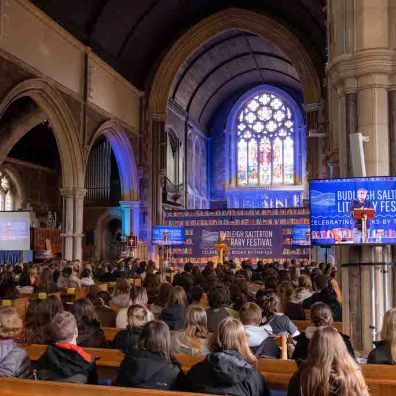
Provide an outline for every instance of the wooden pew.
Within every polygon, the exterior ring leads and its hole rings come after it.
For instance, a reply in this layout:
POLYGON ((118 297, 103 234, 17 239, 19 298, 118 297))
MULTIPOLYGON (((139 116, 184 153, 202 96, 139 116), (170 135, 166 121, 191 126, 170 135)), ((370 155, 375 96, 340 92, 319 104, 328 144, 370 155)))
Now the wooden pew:
POLYGON ((10 378, 0 378, 0 387, 2 396, 39 396, 46 395, 69 396, 130 396, 134 395, 141 396, 179 396, 183 395, 188 396, 197 396, 205 394, 199 394, 187 392, 167 391, 163 391, 150 389, 136 388, 132 388, 112 387, 96 385, 85 385, 60 382, 25 380, 10 378))
MULTIPOLYGON (((308 320, 292 320, 292 321, 297 327, 300 332, 304 332, 307 327, 312 326, 312 323, 308 320)), ((337 329, 338 331, 342 332, 343 327, 342 322, 333 322, 333 327, 337 329)))
POLYGON ((121 329, 119 328, 106 327, 102 327, 102 329, 105 335, 106 340, 109 341, 113 341, 115 337, 121 329))
POLYGON ((5 300, 7 299, 0 300, 0 306, 11 306, 15 307, 16 310, 21 319, 24 320, 26 315, 27 308, 29 304, 29 298, 24 297, 22 298, 18 298, 14 300, 5 300))

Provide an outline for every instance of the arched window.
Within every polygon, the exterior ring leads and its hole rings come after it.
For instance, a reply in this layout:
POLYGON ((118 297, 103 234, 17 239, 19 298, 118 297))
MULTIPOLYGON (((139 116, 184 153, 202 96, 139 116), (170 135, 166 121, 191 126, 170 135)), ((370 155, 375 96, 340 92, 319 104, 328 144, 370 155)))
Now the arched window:
POLYGON ((274 93, 263 91, 247 101, 237 115, 236 125, 237 165, 237 186, 287 185, 291 185, 295 183, 294 145, 295 141, 294 128, 295 123, 293 110, 281 97, 274 93))
POLYGON ((5 173, 0 171, 0 211, 10 211, 14 210, 14 199, 11 187, 11 183, 9 178, 5 173))

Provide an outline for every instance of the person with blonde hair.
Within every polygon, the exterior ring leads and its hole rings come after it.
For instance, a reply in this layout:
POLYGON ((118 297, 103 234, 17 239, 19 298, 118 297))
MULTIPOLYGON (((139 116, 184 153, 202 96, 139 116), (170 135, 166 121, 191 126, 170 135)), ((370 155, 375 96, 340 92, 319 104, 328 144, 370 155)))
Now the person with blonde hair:
POLYGON ((174 352, 176 353, 189 354, 208 354, 208 341, 207 318, 206 312, 204 308, 197 304, 189 306, 185 319, 185 327, 183 331, 180 331, 174 334, 171 339, 174 352))
POLYGON ((128 320, 128 324, 125 330, 122 330, 118 332, 113 341, 112 346, 126 353, 131 349, 135 349, 139 338, 142 333, 143 326, 149 321, 150 314, 146 307, 136 304, 130 306, 127 312, 128 320))
POLYGON ((187 375, 186 384, 187 391, 211 394, 223 394, 243 396, 268 396, 269 392, 263 377, 257 369, 257 360, 250 350, 246 338, 244 329, 242 324, 237 318, 227 317, 220 322, 218 327, 212 338, 210 345, 210 352, 204 361, 201 361, 191 368, 187 375))
POLYGON ((25 349, 19 347, 16 341, 19 337, 23 328, 23 324, 14 307, 4 307, 0 309, 0 377, 11 377, 28 378, 31 373, 31 363, 28 355, 25 349))
POLYGON ((181 286, 174 286, 169 295, 166 306, 161 312, 158 318, 163 321, 168 325, 170 330, 181 330, 184 326, 184 322, 188 304, 186 294, 184 290, 181 286))
POLYGON ((350 355, 341 336, 337 330, 331 327, 322 327, 317 329, 314 333, 310 343, 310 347, 307 359, 293 376, 289 384, 287 396, 368 396, 369 394, 361 369, 357 363, 350 355))
POLYGON ((396 308, 392 308, 386 312, 384 316, 382 330, 381 332, 382 336, 382 340, 374 342, 375 347, 369 354, 367 363, 376 364, 396 364, 396 308))

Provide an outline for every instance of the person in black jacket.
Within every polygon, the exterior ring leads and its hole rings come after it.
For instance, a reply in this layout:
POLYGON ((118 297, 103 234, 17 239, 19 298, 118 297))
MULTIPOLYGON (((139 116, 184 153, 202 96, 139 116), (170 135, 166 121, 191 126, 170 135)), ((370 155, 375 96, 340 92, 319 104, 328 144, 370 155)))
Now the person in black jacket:
POLYGON ((84 383, 97 384, 97 374, 95 360, 81 348, 77 346, 76 342, 78 334, 77 324, 73 315, 68 312, 63 312, 56 315, 53 319, 50 325, 50 333, 53 343, 48 346, 44 354, 39 358, 34 367, 36 370, 38 380, 46 380, 59 381, 86 384, 84 383))
POLYGON ((149 312, 144 306, 135 304, 129 307, 127 312, 128 320, 128 325, 126 329, 118 332, 114 339, 112 343, 114 348, 119 349, 125 353, 126 353, 131 349, 136 349, 139 338, 141 335, 143 330, 143 326, 148 322, 149 318, 149 312))
POLYGON ((179 330, 184 328, 184 322, 188 304, 186 294, 183 288, 179 286, 174 286, 170 292, 166 306, 161 312, 158 319, 163 320, 168 326, 170 330, 179 330))
POLYGON ((303 309, 309 309, 314 303, 318 302, 322 302, 326 304, 331 308, 333 315, 334 321, 342 321, 342 310, 340 304, 337 299, 337 296, 328 277, 324 275, 317 275, 314 279, 315 286, 319 292, 314 294, 310 297, 304 300, 302 304, 303 309))
POLYGON ((319 395, 334 396, 368 396, 369 394, 362 372, 356 361, 352 359, 339 332, 335 329, 331 327, 320 327, 314 333, 310 343, 310 349, 307 359, 293 376, 290 381, 288 388, 287 396, 315 396, 319 395))
POLYGON ((206 359, 192 367, 187 375, 186 387, 188 391, 195 392, 213 394, 223 394, 239 396, 268 396, 269 392, 263 377, 257 370, 257 360, 251 352, 247 343, 243 326, 238 319, 227 317, 221 321, 215 334, 210 347, 211 353, 207 355, 206 359))
POLYGON ((375 348, 369 353, 367 363, 374 364, 396 364, 396 308, 392 308, 386 312, 384 316, 382 330, 381 335, 382 333, 383 340, 374 342, 375 348))
MULTIPOLYGON (((331 327, 333 323, 333 319, 332 312, 329 306, 322 302, 318 302, 311 306, 311 321, 314 326, 307 327, 305 331, 293 339, 297 342, 297 343, 293 353, 292 358, 299 362, 306 359, 310 345, 310 341, 317 328, 322 327, 331 327)), ((354 352, 350 339, 350 337, 340 332, 340 334, 352 358, 356 360, 354 352)))
POLYGON ((162 321, 155 320, 147 323, 144 327, 138 342, 137 349, 133 350, 129 350, 121 364, 119 375, 117 382, 118 386, 144 388, 164 390, 183 390, 185 378, 184 374, 180 366, 173 356, 171 352, 170 334, 168 326, 162 321))
POLYGON ((94 306, 88 298, 83 298, 75 301, 71 310, 71 312, 74 316, 76 320, 78 328, 78 332, 77 345, 83 347, 104 348, 108 348, 109 346, 102 329, 101 328, 101 323, 98 321, 94 306))

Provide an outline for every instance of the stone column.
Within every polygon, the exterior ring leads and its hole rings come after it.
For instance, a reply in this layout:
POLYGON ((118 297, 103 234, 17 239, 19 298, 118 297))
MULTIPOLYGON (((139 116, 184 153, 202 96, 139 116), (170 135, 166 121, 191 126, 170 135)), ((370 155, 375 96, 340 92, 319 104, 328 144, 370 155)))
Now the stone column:
POLYGON ((352 177, 352 165, 350 145, 349 139, 349 135, 353 134, 358 132, 357 104, 357 96, 356 92, 350 92, 345 94, 346 122, 346 141, 347 163, 347 175, 352 177))
POLYGON ((140 201, 120 201, 120 205, 122 210, 122 236, 133 235, 139 237, 140 225, 140 201))
POLYGON ((86 190, 82 188, 61 188, 62 202, 62 232, 61 236, 63 239, 62 258, 68 260, 82 260, 83 216, 83 206, 86 190))

